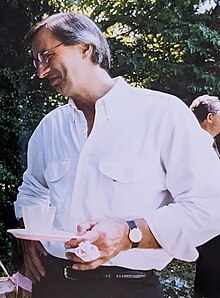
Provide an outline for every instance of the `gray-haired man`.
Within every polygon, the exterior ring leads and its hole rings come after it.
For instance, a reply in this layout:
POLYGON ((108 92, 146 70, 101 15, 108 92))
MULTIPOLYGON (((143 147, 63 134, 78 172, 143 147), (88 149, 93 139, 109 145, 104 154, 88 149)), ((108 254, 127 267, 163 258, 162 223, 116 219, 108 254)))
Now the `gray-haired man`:
POLYGON ((152 269, 162 270, 174 257, 191 262, 199 256, 196 247, 219 233, 220 209, 220 201, 219 166, 216 162, 216 156, 210 147, 208 139, 187 107, 176 97, 159 92, 131 87, 121 78, 111 78, 108 72, 110 63, 109 47, 100 30, 90 19, 83 15, 72 13, 63 13, 51 16, 36 26, 29 34, 35 64, 39 78, 46 78, 58 93, 69 97, 69 102, 48 114, 41 122, 30 139, 28 153, 28 167, 15 204, 17 217, 22 217, 20 207, 24 204, 50 204, 56 207, 54 229, 76 233, 80 236, 65 243, 42 241, 43 242, 30 241, 23 244, 26 273, 31 279, 37 281, 33 288, 33 298, 39 297, 118 298, 140 297, 159 298, 164 296, 161 286, 152 269), (77 247, 82 241, 88 241, 99 249, 100 255, 96 260, 85 262, 71 251, 66 253, 66 249, 77 247), (63 277, 63 269, 66 265, 71 267, 65 274, 73 280, 63 277))

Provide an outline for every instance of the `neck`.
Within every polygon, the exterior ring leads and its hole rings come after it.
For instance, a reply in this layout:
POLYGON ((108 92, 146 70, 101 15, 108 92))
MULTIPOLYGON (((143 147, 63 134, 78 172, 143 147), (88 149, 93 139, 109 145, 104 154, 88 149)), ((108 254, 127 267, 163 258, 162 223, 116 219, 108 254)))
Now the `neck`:
POLYGON ((96 101, 108 93, 114 85, 114 81, 105 70, 104 70, 99 67, 97 67, 96 71, 92 72, 90 72, 89 77, 83 91, 80 95, 74 97, 74 101, 77 107, 84 112, 85 110, 85 112, 89 110, 94 110, 95 105, 96 101))
POLYGON ((95 113, 95 105, 96 101, 105 95, 111 90, 115 83, 114 81, 109 75, 106 71, 99 67, 97 67, 95 72, 90 72, 89 77, 89 78, 86 82, 85 86, 83 89, 82 95, 76 96, 74 96, 74 101, 78 109, 82 110, 87 121, 88 129, 88 135, 91 131, 94 123, 95 113))
POLYGON ((216 133, 213 128, 212 125, 207 124, 206 122, 202 122, 201 125, 201 127, 205 130, 214 138, 216 135, 216 133))

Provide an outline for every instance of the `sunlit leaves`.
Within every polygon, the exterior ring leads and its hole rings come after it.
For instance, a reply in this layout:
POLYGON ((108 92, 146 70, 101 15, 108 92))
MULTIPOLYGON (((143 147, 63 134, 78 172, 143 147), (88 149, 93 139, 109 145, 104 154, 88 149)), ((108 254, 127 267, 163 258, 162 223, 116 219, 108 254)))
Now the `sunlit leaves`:
POLYGON ((140 85, 170 92, 175 94, 189 101, 194 97, 200 94, 208 91, 216 94, 220 94, 219 84, 217 84, 220 78, 219 55, 220 44, 219 17, 217 11, 211 10, 202 15, 197 12, 200 2, 199 0, 166 0, 162 1, 156 0, 137 1, 133 0, 127 1, 122 0, 114 1, 110 1, 85 0, 80 2, 80 9, 87 12, 95 20, 105 33, 109 40, 113 56, 112 66, 113 64, 112 75, 124 75, 128 80, 140 85), (195 67, 201 70, 199 75, 194 72, 195 67))

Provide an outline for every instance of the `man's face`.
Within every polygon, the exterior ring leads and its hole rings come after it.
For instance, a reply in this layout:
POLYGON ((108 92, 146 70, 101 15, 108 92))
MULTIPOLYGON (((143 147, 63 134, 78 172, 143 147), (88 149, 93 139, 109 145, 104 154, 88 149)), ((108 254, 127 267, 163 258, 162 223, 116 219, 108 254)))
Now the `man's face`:
POLYGON ((218 111, 215 115, 214 113, 212 120, 213 118, 213 130, 215 134, 216 135, 220 133, 220 102, 216 104, 216 109, 217 107, 218 111))
POLYGON ((220 132, 220 114, 215 114, 213 117, 213 129, 215 132, 216 137, 220 132))
POLYGON ((77 45, 65 46, 52 34, 50 30, 46 28, 41 28, 32 42, 32 50, 35 61, 37 61, 37 73, 40 78, 46 78, 49 80, 50 84, 57 92, 65 96, 69 96, 77 98, 79 96, 83 96, 84 89, 86 85, 86 78, 85 74, 88 70, 88 64, 91 64, 91 59, 87 59, 88 57, 85 58, 82 45, 77 45), (42 63, 37 60, 38 54, 40 52, 47 52, 46 54, 49 59, 48 63, 42 63))

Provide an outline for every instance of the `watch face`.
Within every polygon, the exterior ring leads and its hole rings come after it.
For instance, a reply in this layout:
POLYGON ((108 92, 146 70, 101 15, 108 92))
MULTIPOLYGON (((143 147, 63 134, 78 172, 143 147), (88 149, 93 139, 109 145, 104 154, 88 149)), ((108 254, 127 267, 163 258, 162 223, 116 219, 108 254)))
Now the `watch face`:
POLYGON ((141 232, 138 228, 134 228, 130 231, 129 236, 129 237, 131 241, 136 243, 141 241, 142 237, 142 233, 141 232))

